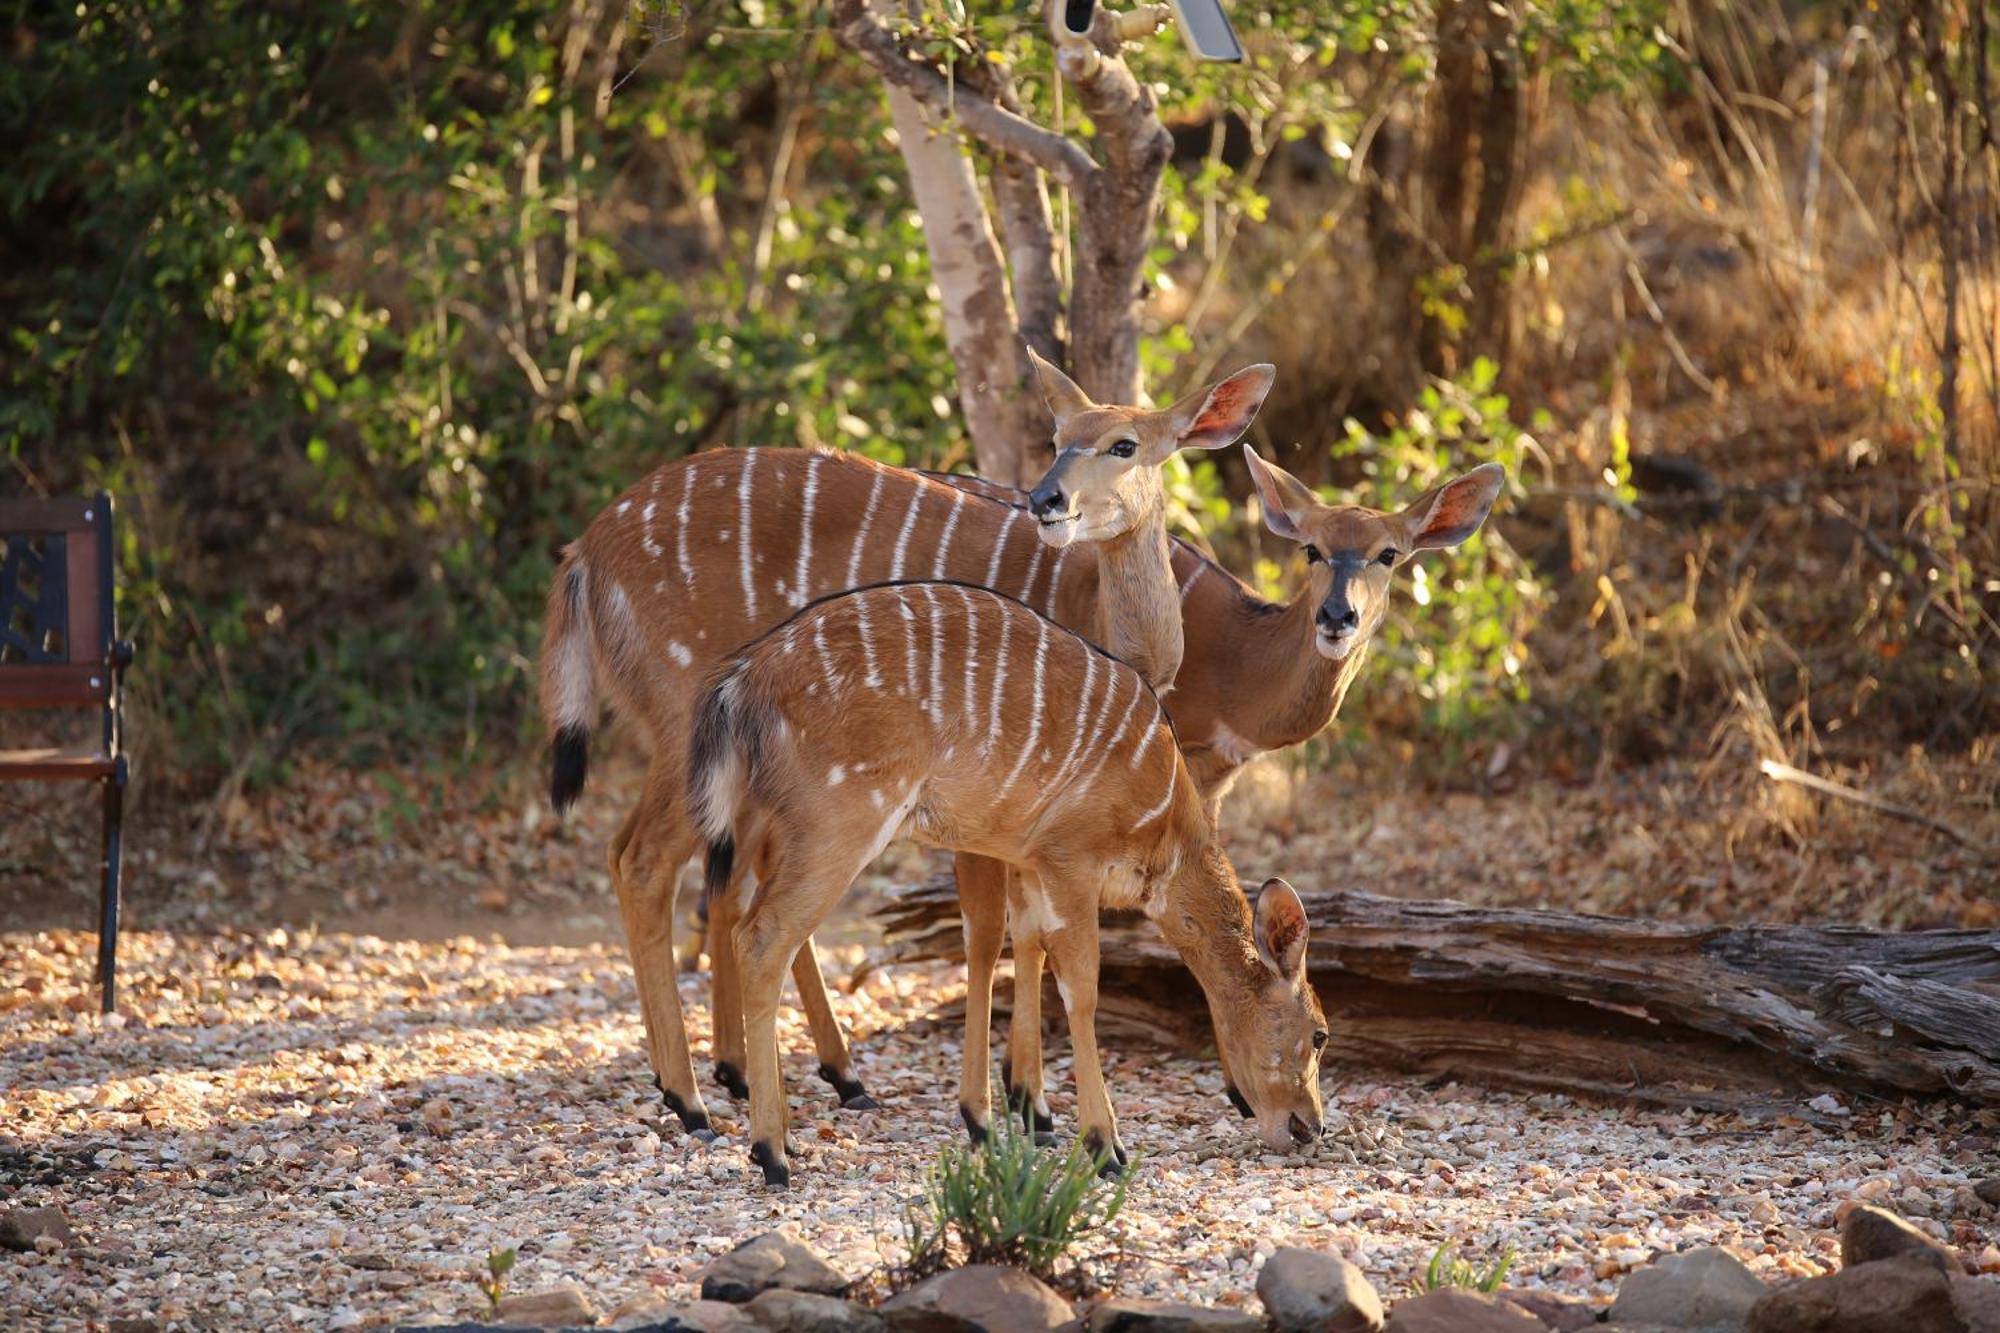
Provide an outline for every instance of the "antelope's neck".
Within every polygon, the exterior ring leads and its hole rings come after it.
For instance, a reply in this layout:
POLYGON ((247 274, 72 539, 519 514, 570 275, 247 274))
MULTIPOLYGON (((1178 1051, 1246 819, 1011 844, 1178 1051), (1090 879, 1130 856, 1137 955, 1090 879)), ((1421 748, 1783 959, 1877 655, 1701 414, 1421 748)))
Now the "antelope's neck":
POLYGON ((1222 720, 1231 730, 1248 739, 1259 750, 1279 750, 1312 738, 1332 720, 1367 654, 1370 627, 1365 627, 1355 648, 1341 661, 1330 660, 1317 650, 1314 620, 1318 600, 1306 589, 1275 615, 1267 615, 1242 626, 1238 638, 1239 650, 1229 658, 1231 679, 1221 698, 1222 720))
POLYGON ((1163 936, 1182 958, 1206 992, 1219 1004, 1250 999, 1264 974, 1252 938, 1253 921, 1249 905, 1227 858, 1210 832, 1200 853, 1182 862, 1168 878, 1162 911, 1153 914, 1163 936))
POLYGON ((1166 691, 1178 673, 1184 649, 1181 609, 1165 527, 1163 497, 1125 534, 1098 542, 1098 582, 1094 637, 1097 644, 1138 671, 1156 691, 1166 691))

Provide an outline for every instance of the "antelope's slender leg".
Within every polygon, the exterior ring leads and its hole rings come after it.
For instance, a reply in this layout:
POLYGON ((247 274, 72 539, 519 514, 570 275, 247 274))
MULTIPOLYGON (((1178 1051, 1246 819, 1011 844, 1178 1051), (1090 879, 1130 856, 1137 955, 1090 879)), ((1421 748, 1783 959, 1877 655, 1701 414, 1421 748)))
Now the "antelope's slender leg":
POLYGON ((715 1079, 733 1098, 742 1099, 750 1094, 745 1077, 746 1062, 744 1004, 735 934, 741 919, 739 894, 749 886, 748 871, 739 863, 728 885, 719 893, 710 895, 706 901, 711 971, 712 1052, 715 1079))
POLYGON ((647 1036, 649 1057, 666 1103, 690 1133, 707 1138, 714 1137, 695 1081, 674 966, 673 935, 674 903, 680 867, 693 851, 694 833, 680 820, 677 808, 662 802, 651 807, 653 836, 636 839, 637 808, 613 844, 612 876, 617 893, 647 1036), (635 842, 651 842, 655 852, 647 865, 632 864, 635 842))
POLYGON ((1012 934, 1014 961, 1013 1010, 1009 1031, 1009 1107, 1040 1142, 1053 1142, 1053 1119, 1046 1099, 1041 1044, 1042 973, 1045 954, 1044 938, 1035 930, 1023 927, 1019 895, 1019 873, 1010 867, 1007 876, 1007 901, 1015 922, 1012 934))
MULTIPOLYGON (((813 867, 797 856, 774 863, 772 877, 784 886, 780 894, 770 884, 735 924, 733 942, 740 968, 750 1095, 751 1159, 762 1168, 767 1185, 784 1186, 790 1181, 785 1135, 788 1113, 777 1046, 776 1017, 784 975, 819 923, 859 871, 859 863, 836 855, 813 867), (830 861, 841 868, 830 873, 823 867, 830 861)), ((801 845, 816 846, 809 838, 801 845)))
POLYGON ((1102 1170, 1113 1175, 1128 1160, 1117 1135, 1115 1118, 1105 1082, 1094 1030, 1098 975, 1098 923, 1094 910, 1047 933, 1045 940, 1069 1022, 1073 1054, 1073 1071, 1077 1092, 1078 1120, 1085 1144, 1094 1152, 1109 1155, 1102 1170))
POLYGON ((842 1109, 857 1111, 878 1110, 878 1103, 869 1095, 853 1070, 849 1049, 832 1006, 812 939, 808 938, 792 959, 791 972, 801 1008, 807 1020, 818 1059, 818 1075, 834 1087, 842 1109))
POLYGON ((968 983, 960 1103, 961 1116, 974 1142, 984 1141, 989 1131, 993 975, 1003 941, 1006 923, 1006 868, 1003 862, 963 853, 954 859, 968 965, 968 983))

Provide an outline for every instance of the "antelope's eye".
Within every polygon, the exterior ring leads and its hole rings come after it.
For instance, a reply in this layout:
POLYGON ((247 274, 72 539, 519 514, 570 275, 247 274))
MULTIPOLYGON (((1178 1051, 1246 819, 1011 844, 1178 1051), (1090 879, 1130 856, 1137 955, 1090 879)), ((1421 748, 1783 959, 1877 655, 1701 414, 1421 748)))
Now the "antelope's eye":
POLYGON ((1399 553, 1393 546, 1385 549, 1377 556, 1377 562, 1385 567, 1393 567, 1398 557, 1399 553))
POLYGON ((1313 1034, 1312 1041, 1314 1051, 1322 1050, 1328 1040, 1329 1034, 1326 1030, 1316 1030, 1313 1034))
POLYGON ((1052 437, 1048 442, 1048 447, 1052 455, 1059 455, 1061 450, 1058 440, 1052 437))
POLYGON ((1136 451, 1136 440, 1125 439, 1114 443, 1110 448, 1109 452, 1113 457, 1122 458, 1132 458, 1136 451))
POLYGON ((1321 562, 1324 557, 1316 545, 1308 544, 1305 548, 1306 559, 1309 565, 1321 562))

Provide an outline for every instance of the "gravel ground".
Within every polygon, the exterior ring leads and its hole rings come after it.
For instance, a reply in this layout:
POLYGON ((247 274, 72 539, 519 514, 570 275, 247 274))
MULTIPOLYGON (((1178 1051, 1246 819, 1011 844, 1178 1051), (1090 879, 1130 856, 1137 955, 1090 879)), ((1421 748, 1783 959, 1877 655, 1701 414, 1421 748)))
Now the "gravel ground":
MULTIPOLYGON (((795 1233, 856 1277, 895 1261, 901 1211, 938 1147, 960 1134, 954 1102, 957 1034, 934 1015, 963 994, 963 970, 942 965, 879 970, 840 1005, 858 1038, 862 1074, 885 1111, 841 1113, 810 1071, 803 1030, 786 1020, 799 1156, 790 1193, 762 1189, 735 1133, 705 1147, 678 1134, 646 1082, 631 976, 616 946, 518 947, 466 937, 441 942, 278 931, 128 936, 128 1000, 120 1020, 91 1014, 87 934, 0 934, 0 1199, 65 1207, 78 1233, 71 1248, 0 1256, 0 1319, 9 1327, 77 1328, 118 1315, 148 1315, 217 1328, 344 1327, 472 1313, 481 1302, 468 1276, 492 1249, 519 1248, 511 1291, 576 1281, 607 1311, 626 1301, 691 1298, 693 1276, 710 1255, 771 1228, 795 1233)), ((2000 1270, 1991 1217, 1975 1218, 1959 1188, 1994 1169, 1995 1114, 1889 1104, 1821 1105, 1761 1125, 1721 1116, 1658 1113, 1338 1074, 1329 1083, 1336 1134, 1305 1157, 1263 1156, 1224 1102, 1215 1064, 1133 1047, 1111 1051, 1109 1074, 1127 1143, 1144 1155, 1129 1205, 1093 1265, 1123 1293, 1242 1304, 1264 1255, 1288 1241, 1339 1248, 1360 1263, 1386 1296, 1402 1295, 1441 1241, 1476 1259, 1516 1248, 1515 1282, 1607 1299, 1621 1273, 1662 1251, 1720 1242, 1772 1277, 1823 1273, 1835 1263, 1834 1208, 1845 1197, 1881 1198, 2000 1270)), ((1068 1120, 1067 1045, 1051 1042, 1056 1114, 1068 1120)), ((707 1029, 700 978, 683 982, 697 1033, 707 1029)), ((740 1128, 739 1110, 717 1093, 709 1101, 726 1131, 740 1128)))

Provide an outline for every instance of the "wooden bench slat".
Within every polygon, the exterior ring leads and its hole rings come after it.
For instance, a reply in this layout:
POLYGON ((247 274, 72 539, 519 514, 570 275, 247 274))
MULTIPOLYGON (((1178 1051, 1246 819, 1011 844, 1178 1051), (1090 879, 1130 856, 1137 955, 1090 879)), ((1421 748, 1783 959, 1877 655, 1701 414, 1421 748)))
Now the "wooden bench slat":
POLYGON ((23 666, 9 664, 0 668, 0 709, 56 707, 77 707, 104 703, 109 696, 112 674, 106 664, 41 665, 23 666))
POLYGON ((105 637, 102 626, 100 551, 101 529, 93 529, 69 535, 66 541, 68 592, 68 624, 65 644, 69 662, 97 662, 106 656, 105 637))
POLYGON ((49 499, 0 499, 0 534, 18 535, 88 531, 97 520, 95 498, 60 497, 49 499))
POLYGON ((0 750, 0 780, 99 780, 112 776, 116 768, 116 761, 99 750, 79 747, 0 750))

